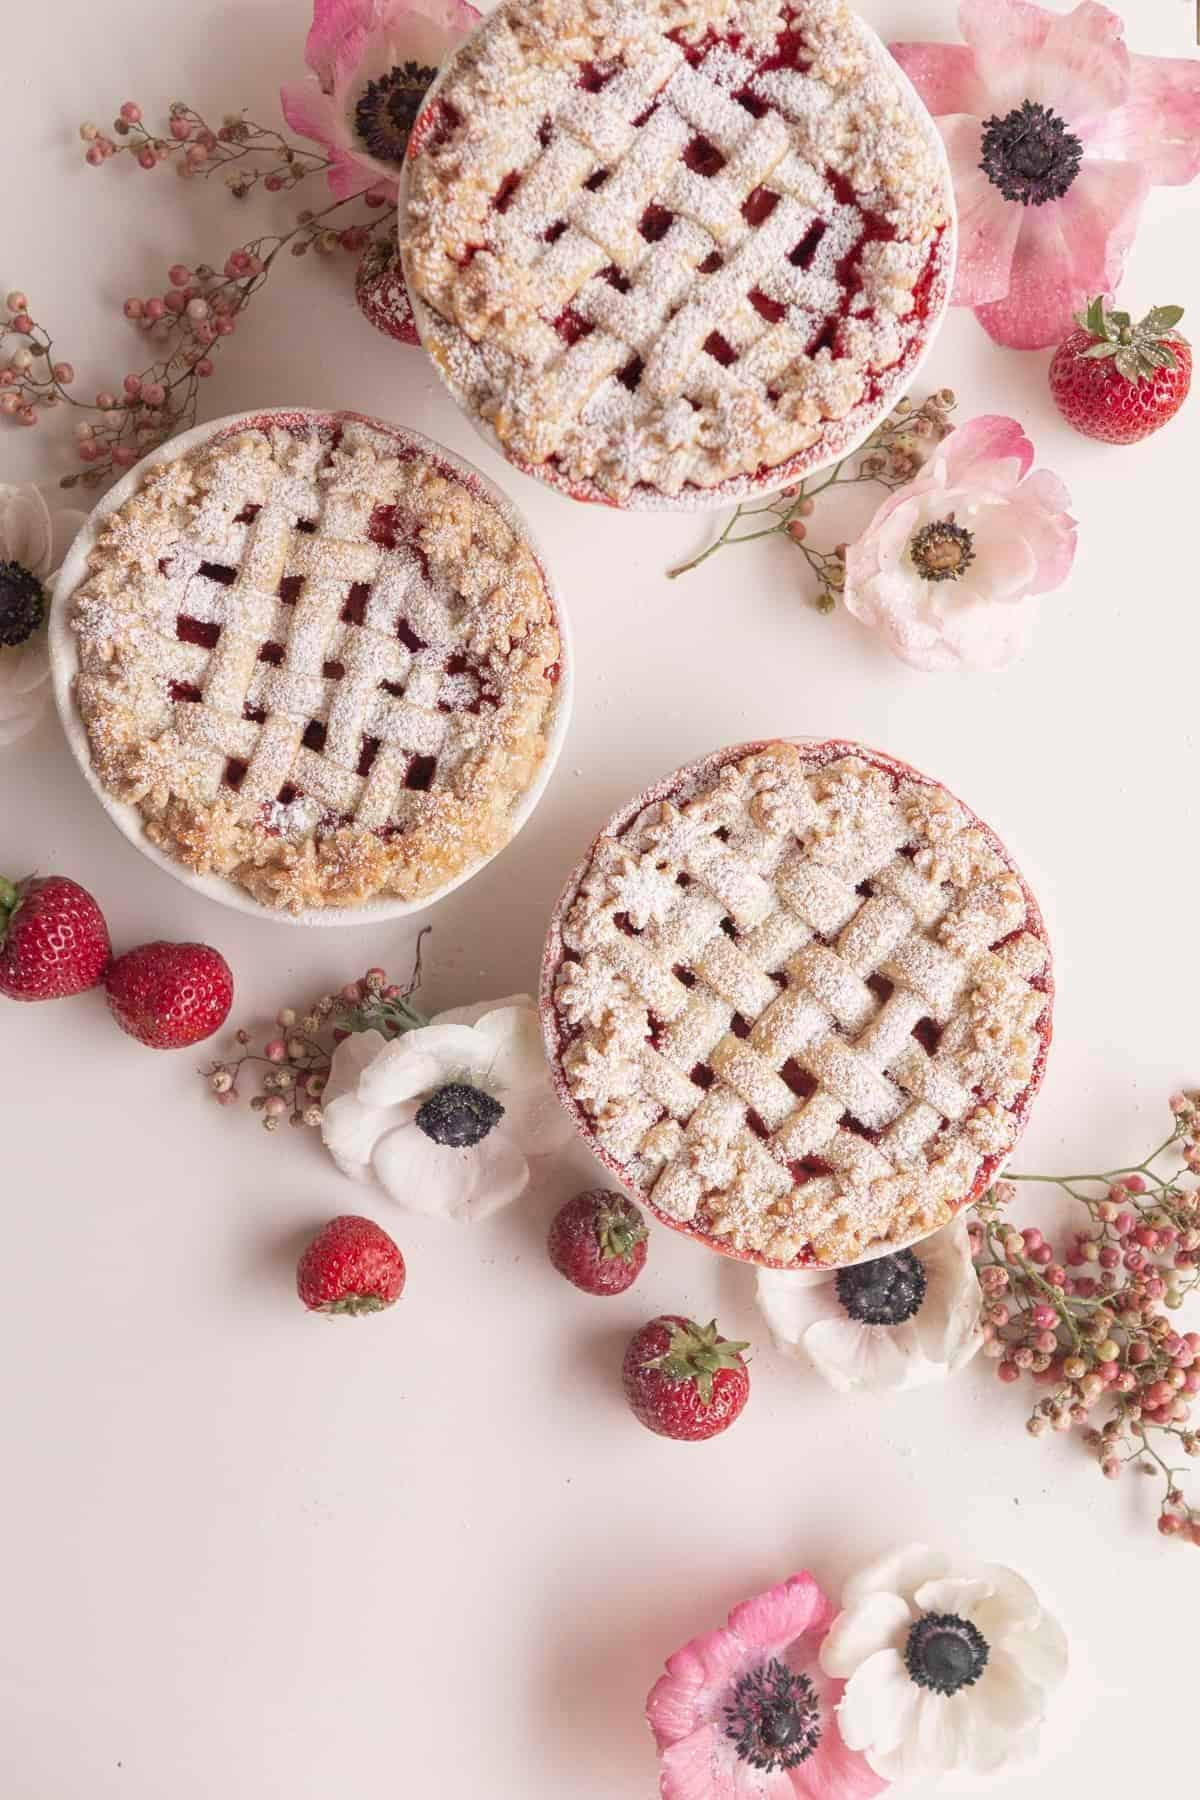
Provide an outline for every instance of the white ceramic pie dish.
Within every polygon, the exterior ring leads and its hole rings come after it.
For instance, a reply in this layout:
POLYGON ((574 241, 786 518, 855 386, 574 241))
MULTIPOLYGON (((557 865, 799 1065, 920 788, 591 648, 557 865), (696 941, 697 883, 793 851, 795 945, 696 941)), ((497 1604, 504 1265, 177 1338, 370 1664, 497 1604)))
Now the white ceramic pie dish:
POLYGON ((534 811, 549 782, 567 735, 573 702, 574 656, 567 618, 544 555, 522 515, 502 491, 475 466, 421 434, 362 414, 298 407, 273 407, 256 412, 230 415, 189 430, 143 458, 97 503, 72 543, 58 577, 47 630, 55 703, 71 750, 89 787, 114 825, 146 857, 182 884, 223 906, 273 922, 305 926, 370 926, 422 913, 461 886, 506 849, 534 811), (376 898, 352 907, 313 908, 295 914, 263 904, 236 883, 222 876, 197 874, 154 845, 145 835, 145 822, 137 806, 117 799, 102 785, 93 768, 87 730, 74 702, 73 685, 78 668, 77 644, 69 623, 71 598, 88 576, 88 559, 103 521, 136 493, 147 469, 175 460, 217 436, 277 419, 324 421, 332 418, 353 420, 390 435, 447 466, 466 484, 480 490, 529 548, 538 564, 553 608, 561 646, 561 669, 547 733, 547 750, 534 780, 513 809, 510 837, 500 849, 474 863, 434 891, 418 899, 376 898))
MULTIPOLYGON (((547 465, 534 466, 512 457, 490 425, 459 401, 440 364, 430 355, 441 381, 481 438, 514 469, 575 500, 623 511, 702 512, 777 494, 784 488, 829 469, 856 453, 913 385, 932 352, 950 306, 958 259, 958 219, 952 173, 944 141, 919 94, 873 27, 854 12, 854 22, 874 56, 885 60, 898 86, 908 94, 944 176, 949 218, 937 250, 925 336, 884 376, 879 394, 869 408, 859 407, 818 443, 759 476, 741 476, 708 488, 688 487, 676 497, 639 487, 620 503, 596 490, 581 489, 547 465)), ((415 324, 424 347, 433 315, 409 280, 404 245, 411 170, 406 160, 398 184, 398 225, 401 257, 415 324)), ((435 104, 456 58, 489 20, 487 14, 446 62, 426 94, 423 115, 435 104)), ((418 141, 422 121, 418 120, 409 143, 418 141)))

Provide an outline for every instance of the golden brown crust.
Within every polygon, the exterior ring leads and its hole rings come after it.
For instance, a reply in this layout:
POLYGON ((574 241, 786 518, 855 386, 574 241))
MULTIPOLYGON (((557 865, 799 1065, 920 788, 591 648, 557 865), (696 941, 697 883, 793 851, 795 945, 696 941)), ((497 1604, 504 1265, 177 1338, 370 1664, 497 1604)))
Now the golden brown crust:
POLYGON ((110 793, 140 808, 150 840, 193 871, 227 877, 269 907, 292 910, 360 905, 379 895, 419 900, 499 848, 544 755, 561 647, 552 605, 536 560, 496 505, 445 466, 356 421, 331 430, 289 423, 222 437, 149 472, 136 493, 104 522, 71 611, 80 649, 76 693, 96 772, 110 793))

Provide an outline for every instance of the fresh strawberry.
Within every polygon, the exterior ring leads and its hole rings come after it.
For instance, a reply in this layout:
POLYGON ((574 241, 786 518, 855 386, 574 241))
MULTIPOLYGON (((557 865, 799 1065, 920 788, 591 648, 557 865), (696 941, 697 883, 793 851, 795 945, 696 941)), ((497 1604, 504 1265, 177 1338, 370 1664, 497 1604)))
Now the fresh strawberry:
POLYGON ((99 985, 112 954, 107 925, 95 900, 77 883, 60 875, 43 878, 30 878, 17 884, 0 878, 0 993, 20 1001, 36 1001, 71 996, 99 985))
POLYGON ((584 1292, 595 1295, 616 1295, 628 1289, 639 1276, 647 1257, 647 1230, 641 1210, 621 1195, 600 1189, 583 1192, 564 1204, 551 1225, 547 1244, 550 1261, 558 1272, 584 1292))
POLYGON ((358 306, 370 323, 383 333, 406 345, 419 347, 420 341, 397 249, 394 240, 374 241, 366 250, 358 266, 355 289, 358 306))
POLYGON ((1179 411, 1189 393, 1192 376, 1191 344, 1175 330, 1184 313, 1178 306, 1155 308, 1136 325, 1125 311, 1107 312, 1102 298, 1096 298, 1079 318, 1079 328, 1070 334, 1052 359, 1049 376, 1052 395, 1061 414, 1076 430, 1089 437, 1116 444, 1132 444, 1161 429, 1179 411))
POLYGON ((316 1235, 300 1257, 297 1267, 297 1292, 307 1309, 332 1315, 358 1316, 387 1309, 399 1298, 405 1286, 406 1272, 403 1256, 392 1238, 369 1218, 345 1214, 331 1220, 316 1235))
POLYGON ((145 1045, 159 1049, 185 1048, 211 1036, 225 1021, 233 1001, 233 978, 227 962, 218 952, 206 945, 157 941, 137 947, 111 962, 105 980, 110 1011, 120 1027, 145 1045))
POLYGON ((749 1394, 750 1376, 741 1354, 750 1345, 721 1338, 715 1321, 704 1327, 674 1314, 654 1319, 635 1334, 626 1351, 623 1366, 623 1386, 634 1415, 651 1431, 678 1440, 695 1441, 709 1438, 727 1429, 741 1413, 749 1394))

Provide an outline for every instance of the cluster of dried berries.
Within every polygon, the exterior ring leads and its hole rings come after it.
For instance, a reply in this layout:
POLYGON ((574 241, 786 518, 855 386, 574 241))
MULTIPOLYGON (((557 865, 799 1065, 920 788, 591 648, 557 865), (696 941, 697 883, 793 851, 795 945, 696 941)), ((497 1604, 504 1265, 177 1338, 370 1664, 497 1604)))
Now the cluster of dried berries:
MULTIPOLYGON (((294 257, 345 251, 358 257, 392 229, 388 192, 375 188, 317 210, 300 210, 288 230, 257 236, 229 250, 219 268, 203 262, 171 264, 161 294, 127 297, 123 316, 157 346, 157 359, 86 401, 70 390, 76 378, 73 364, 59 357, 49 330, 33 316, 26 294, 15 290, 7 296, 7 317, 0 316, 0 414, 25 427, 38 425, 42 409, 66 405, 77 411, 76 453, 84 469, 62 478, 61 486, 98 486, 195 421, 201 382, 214 373, 214 358, 285 249, 294 257)), ((257 184, 275 194, 329 168, 329 159, 291 145, 282 135, 235 114, 214 131, 197 111, 181 101, 172 105, 166 134, 154 135, 145 128, 141 106, 130 100, 121 107, 110 138, 90 123, 80 127, 87 163, 98 166, 128 150, 144 169, 172 159, 180 176, 205 176, 221 169, 234 197, 242 200, 257 184)))
POLYGON ((112 125, 112 138, 91 121, 79 125, 79 136, 86 146, 84 161, 96 167, 124 153, 130 155, 143 170, 150 171, 170 161, 181 178, 205 177, 219 171, 239 198, 260 182, 271 192, 283 191, 306 176, 329 168, 329 159, 316 152, 293 146, 278 131, 258 125, 241 114, 226 114, 220 127, 214 129, 198 111, 180 100, 171 104, 166 132, 157 135, 145 125, 143 109, 136 101, 124 101, 112 125), (242 164, 250 156, 266 158, 265 163, 242 164))
POLYGON ((420 985, 422 932, 419 938, 414 969, 406 987, 389 982, 384 970, 375 966, 334 993, 322 994, 302 1011, 288 1006, 280 1010, 260 1051, 253 1048, 253 1034, 244 1028, 236 1031, 234 1054, 200 1071, 218 1104, 233 1106, 241 1100, 240 1084, 246 1064, 260 1064, 259 1091, 249 1098, 249 1107, 260 1115, 264 1130, 275 1131, 284 1120, 295 1127, 320 1127, 323 1099, 336 1046, 353 1032, 376 1030, 389 1040, 428 1022, 409 1002, 420 985))
POLYGON ((1192 1424, 1192 1403, 1200 1391, 1200 1332, 1180 1333, 1170 1317, 1200 1283, 1200 1139, 1200 1096, 1175 1094, 1170 1102, 1175 1127, 1166 1141, 1136 1167, 1080 1177, 1017 1176, 994 1185, 968 1226, 985 1299, 984 1354, 995 1360, 1000 1381, 1015 1384, 1024 1374, 1049 1391, 1034 1406, 1026 1427, 1034 1438, 1080 1426, 1105 1478, 1116 1480, 1130 1465, 1165 1483, 1157 1530, 1200 1546, 1200 1506, 1189 1506, 1178 1482, 1184 1470, 1169 1461, 1174 1453, 1200 1458, 1200 1430, 1192 1424), (1073 1233, 1060 1255, 1037 1227, 1018 1230, 1005 1219, 1019 1181, 1051 1183, 1087 1210, 1088 1223, 1073 1233), (1165 1174, 1157 1167, 1166 1156, 1172 1172, 1165 1174))
POLYGON ((954 430, 949 418, 958 401, 952 390, 940 390, 918 407, 906 397, 856 452, 840 461, 825 476, 813 477, 785 489, 760 506, 740 504, 717 539, 693 559, 668 572, 671 579, 696 568, 721 548, 780 534, 801 551, 818 585, 812 603, 821 614, 833 611, 845 583, 845 543, 826 551, 817 550, 808 542, 810 527, 804 522, 812 516, 817 498, 832 488, 876 483, 893 492, 907 485, 919 471, 932 449, 954 430), (744 521, 765 521, 748 530, 734 531, 744 521))

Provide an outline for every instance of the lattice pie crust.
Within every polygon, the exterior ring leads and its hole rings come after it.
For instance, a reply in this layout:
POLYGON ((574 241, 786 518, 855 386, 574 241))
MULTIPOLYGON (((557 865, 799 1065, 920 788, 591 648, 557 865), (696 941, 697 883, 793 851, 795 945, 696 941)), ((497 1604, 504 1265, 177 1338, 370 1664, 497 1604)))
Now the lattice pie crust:
POLYGON ((149 471, 135 494, 104 522, 71 611, 81 662, 75 688, 97 773, 107 790, 141 808, 149 838, 191 869, 229 877, 266 905, 293 910, 361 904, 377 894, 419 899, 497 849, 510 833, 511 812, 542 761, 560 649, 553 611, 537 562, 489 497, 399 434, 347 415, 278 415, 221 437, 149 471))
POLYGON ((943 788, 897 762, 850 744, 769 744, 724 752, 665 784, 608 828, 568 890, 547 950, 543 1017, 563 1099, 608 1166, 661 1216, 756 1261, 841 1264, 928 1233, 980 1192, 1013 1146, 1041 1077, 1050 1031, 1050 961, 1039 911, 996 837, 943 788))
POLYGON ((461 404, 489 427, 513 461, 585 498, 645 505, 648 496, 684 497, 774 470, 805 452, 808 466, 837 454, 885 412, 923 347, 949 281, 952 211, 937 133, 875 37, 837 0, 506 0, 459 53, 414 135, 402 240, 425 343, 461 404))

